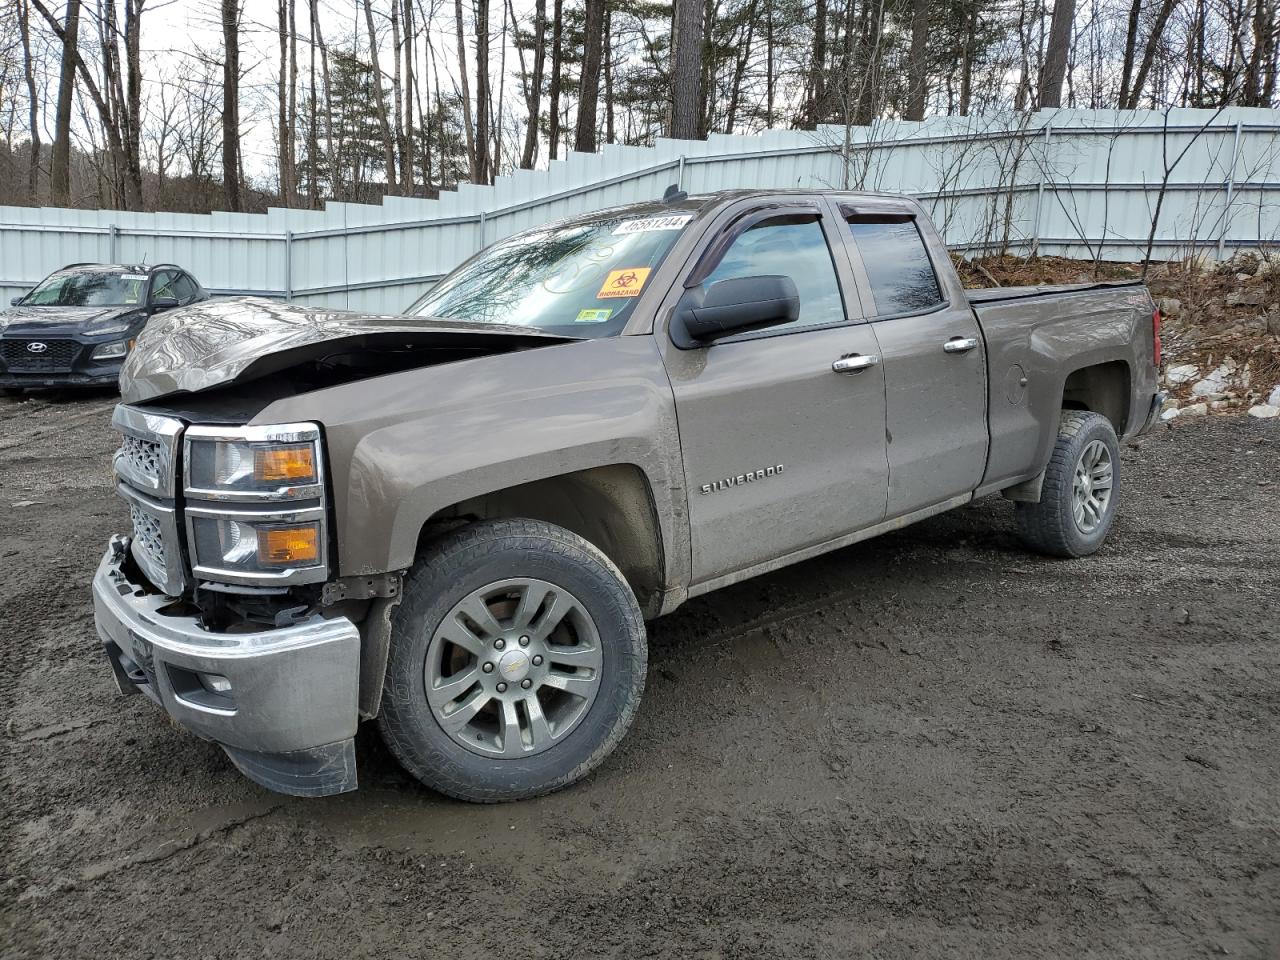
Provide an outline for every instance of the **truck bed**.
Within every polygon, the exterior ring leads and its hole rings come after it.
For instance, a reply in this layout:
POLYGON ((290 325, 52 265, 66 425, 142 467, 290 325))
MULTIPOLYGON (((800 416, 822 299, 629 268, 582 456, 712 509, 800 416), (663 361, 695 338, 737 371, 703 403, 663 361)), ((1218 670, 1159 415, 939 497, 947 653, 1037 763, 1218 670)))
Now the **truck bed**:
POLYGON ((1077 293, 1102 289, 1141 286, 1143 282, 1139 279, 1131 280, 1103 281, 1069 284, 999 287, 989 287, 966 289, 965 293, 971 304, 977 305, 1005 301, 1024 299, 1041 295, 1077 293))

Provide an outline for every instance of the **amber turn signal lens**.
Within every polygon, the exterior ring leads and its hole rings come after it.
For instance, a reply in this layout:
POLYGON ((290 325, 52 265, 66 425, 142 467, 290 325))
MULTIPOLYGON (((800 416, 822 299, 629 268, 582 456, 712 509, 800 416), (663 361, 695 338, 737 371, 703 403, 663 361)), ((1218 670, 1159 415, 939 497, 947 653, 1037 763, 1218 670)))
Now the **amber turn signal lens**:
POLYGON ((254 480, 261 482, 315 482, 316 476, 313 445, 309 444, 265 449, 254 450, 254 480))
POLYGON ((316 523, 299 526, 271 528, 257 531, 257 550, 259 563, 265 565, 283 565, 316 562, 319 558, 318 529, 316 523))

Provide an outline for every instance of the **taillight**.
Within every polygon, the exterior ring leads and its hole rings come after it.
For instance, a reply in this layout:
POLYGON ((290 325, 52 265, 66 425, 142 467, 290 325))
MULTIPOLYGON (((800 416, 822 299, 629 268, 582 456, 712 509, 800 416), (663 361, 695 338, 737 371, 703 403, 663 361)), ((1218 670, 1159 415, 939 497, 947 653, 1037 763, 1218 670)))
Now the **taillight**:
POLYGON ((1155 366, 1159 367, 1162 361, 1162 345, 1161 330, 1162 318, 1160 308, 1154 307, 1152 313, 1153 353, 1153 362, 1155 366))

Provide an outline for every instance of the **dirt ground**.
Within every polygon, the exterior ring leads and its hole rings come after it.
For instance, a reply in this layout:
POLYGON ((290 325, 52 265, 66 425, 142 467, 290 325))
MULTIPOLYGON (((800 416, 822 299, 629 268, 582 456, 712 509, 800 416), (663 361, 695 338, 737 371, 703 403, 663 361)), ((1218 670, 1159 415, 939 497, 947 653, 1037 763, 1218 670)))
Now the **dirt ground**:
POLYGON ((109 397, 0 401, 0 693, 3 699, 3 896, 0 947, 4 957, 628 957, 1280 957, 1280 422, 1217 417, 1179 424, 1125 450, 1124 509, 1107 548, 1091 560, 1053 561, 1026 554, 1015 541, 1011 505, 997 498, 695 601, 652 628, 650 682, 638 720, 619 752, 585 783, 538 801, 482 808, 445 800, 406 778, 367 729, 361 734, 360 792, 323 800, 285 799, 245 781, 219 750, 171 726, 144 697, 117 697, 93 629, 87 585, 109 534, 123 530, 125 511, 109 487, 109 397))

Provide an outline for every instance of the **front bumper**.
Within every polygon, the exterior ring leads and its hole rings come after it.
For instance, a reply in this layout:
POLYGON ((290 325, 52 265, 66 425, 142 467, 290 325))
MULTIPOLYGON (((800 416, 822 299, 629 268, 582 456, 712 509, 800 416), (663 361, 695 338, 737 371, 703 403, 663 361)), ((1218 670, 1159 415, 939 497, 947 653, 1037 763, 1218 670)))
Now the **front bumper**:
POLYGON ((161 706, 175 722, 199 736, 220 744, 243 774, 274 791, 300 796, 322 796, 357 789, 354 737, 358 720, 359 630, 349 619, 315 617, 297 625, 255 632, 215 633, 204 629, 194 617, 165 612, 176 603, 131 581, 126 569, 127 541, 117 536, 100 564, 93 582, 95 622, 122 693, 141 692, 161 706), (209 677, 229 680, 229 692, 214 693, 209 677))
POLYGON ((118 388, 120 368, 121 364, 117 363, 114 369, 89 373, 74 372, 16 373, 0 370, 0 388, 12 389, 71 388, 118 388))

